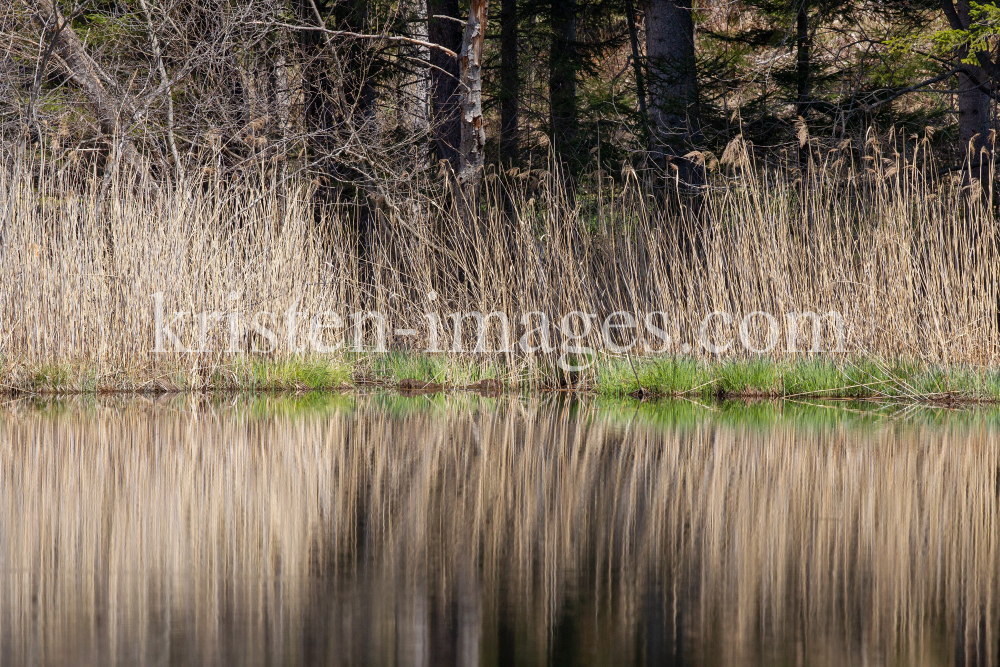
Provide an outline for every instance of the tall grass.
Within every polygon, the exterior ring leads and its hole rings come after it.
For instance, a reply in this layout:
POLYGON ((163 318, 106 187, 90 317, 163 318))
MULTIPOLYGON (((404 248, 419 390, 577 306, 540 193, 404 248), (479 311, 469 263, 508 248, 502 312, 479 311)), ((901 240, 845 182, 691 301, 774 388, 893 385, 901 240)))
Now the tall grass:
MULTIPOLYGON (((230 331, 225 321, 211 329, 204 350, 156 354, 153 294, 164 293, 164 312, 273 312, 279 325, 291 304, 304 313, 378 311, 389 319, 389 348, 407 351, 427 347, 427 312, 505 312, 515 324, 523 314, 541 310, 555 320, 573 310, 598 314, 664 312, 672 344, 668 354, 715 359, 698 346, 697 333, 704 316, 720 309, 738 321, 757 310, 782 318, 792 312, 839 310, 847 325, 843 359, 905 360, 934 365, 961 365, 976 372, 996 364, 999 352, 996 217, 981 187, 938 172, 924 140, 894 136, 833 152, 801 172, 756 162, 739 139, 730 145, 694 212, 672 187, 655 186, 628 168, 617 182, 599 170, 581 178, 572 197, 561 179, 539 171, 486 174, 476 214, 470 218, 443 197, 386 195, 373 201, 370 218, 372 241, 358 243, 356 208, 315 209, 312 182, 273 164, 258 164, 225 179, 210 170, 158 189, 121 171, 83 176, 61 163, 11 150, 0 156, 0 359, 3 388, 155 389, 266 385, 247 359, 257 339, 240 329, 240 357, 228 353, 230 331), (394 329, 418 329, 418 336, 395 336, 394 329)), ((565 383, 552 354, 526 353, 449 354, 490 371, 477 374, 537 387, 565 383)), ((371 355, 322 355, 360 376, 377 370, 381 363, 371 355)), ((661 349, 663 341, 648 336, 630 355, 661 349)), ((768 358, 791 357, 784 331, 768 358)), ((750 328, 758 348, 767 338, 759 317, 750 328)), ((742 359, 757 357, 736 344, 722 357, 742 359)), ((439 346, 452 348, 450 322, 445 321, 439 346)), ((181 336, 189 346, 198 338, 191 319, 181 336)), ((807 351, 812 343, 805 324, 795 344, 807 351)), ((273 358, 306 360, 283 345, 273 358)), ((569 379, 584 386, 594 383, 596 370, 569 379)), ((834 347, 828 331, 822 348, 834 347)))
POLYGON ((174 662, 264 664, 313 662, 426 664, 459 653, 463 664, 492 664, 512 636, 521 662, 535 664, 558 649, 561 633, 576 631, 572 645, 611 664, 638 664, 663 639, 661 650, 728 664, 865 662, 932 664, 960 659, 991 665, 996 659, 999 440, 995 418, 943 412, 908 421, 825 408, 746 406, 740 418, 686 402, 654 413, 623 415, 620 407, 533 397, 486 399, 465 395, 410 399, 387 396, 207 401, 192 395, 182 399, 54 403, 47 411, 13 402, 0 415, 0 620, 4 654, 14 664, 137 664, 169 655, 174 662))

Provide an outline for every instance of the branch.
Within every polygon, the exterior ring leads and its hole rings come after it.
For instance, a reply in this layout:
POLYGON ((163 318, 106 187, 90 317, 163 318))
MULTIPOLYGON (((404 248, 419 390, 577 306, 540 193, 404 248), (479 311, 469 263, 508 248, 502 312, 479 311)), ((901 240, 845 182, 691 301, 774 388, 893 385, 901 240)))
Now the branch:
POLYGON ((963 67, 956 67, 948 71, 919 83, 900 89, 888 97, 869 105, 865 105, 864 110, 868 111, 892 101, 903 95, 916 91, 927 86, 947 79, 963 70, 963 67))
POLYGON ((152 20, 152 16, 148 6, 146 0, 138 0, 149 30, 151 46, 162 85, 167 86, 167 139, 178 177, 182 171, 182 164, 176 144, 174 133, 174 109, 172 93, 170 89, 169 79, 164 65, 159 43, 152 20))
POLYGON ((456 22, 464 26, 466 23, 466 21, 459 18, 449 16, 445 15, 440 15, 436 14, 431 16, 430 18, 437 19, 448 20, 456 22))
MULTIPOLYGON (((965 26, 956 10, 953 0, 940 0, 940 4, 945 14, 952 29, 960 31, 967 31, 971 30, 972 26, 965 26)), ((992 61, 988 52, 980 50, 975 52, 975 56, 980 66, 990 78, 997 78, 998 74, 997 64, 992 61)), ((964 59, 968 52, 969 48, 966 44, 958 49, 960 58, 964 59)))
POLYGON ((72 81, 81 88, 87 100, 97 114, 101 130, 121 155, 140 173, 148 173, 142 157, 128 133, 119 127, 119 116, 124 110, 133 116, 134 111, 124 96, 117 98, 109 93, 100 80, 96 63, 87 53, 82 43, 67 19, 63 17, 55 0, 35 0, 30 7, 32 18, 44 34, 50 31, 53 23, 56 29, 51 35, 53 56, 58 58, 72 81))
POLYGON ((967 28, 962 23, 952 0, 940 0, 941 7, 952 29, 957 30, 966 30, 967 28))
MULTIPOLYGON (((992 79, 997 79, 996 66, 987 55, 985 57, 988 65, 992 65, 992 68, 962 64, 954 67, 946 73, 902 90, 899 94, 906 94, 920 88, 959 73, 966 75, 979 91, 996 101, 1000 101, 1000 97, 993 89, 981 82, 973 67, 981 71, 988 77, 992 79)), ((933 53, 914 48, 913 53, 926 57, 944 66, 951 67, 952 60, 944 58, 933 53)), ((857 40, 857 43, 867 42, 872 45, 888 46, 885 41, 874 39, 857 40)), ((896 98, 898 94, 886 100, 865 108, 871 108, 896 98)), ((980 63, 984 61, 977 53, 980 63)), ((948 0, 941 0, 943 6, 948 0)))
POLYGON ((254 25, 265 25, 303 31, 320 31, 331 36, 349 37, 355 39, 378 40, 407 43, 441 51, 453 58, 457 58, 458 54, 444 46, 434 43, 401 36, 372 34, 365 34, 347 31, 333 30, 316 26, 303 26, 277 22, 253 22, 254 25))
MULTIPOLYGON (((55 28, 52 32, 42 58, 40 62, 36 64, 36 68, 26 114, 30 122, 36 122, 35 113, 35 107, 40 91, 43 76, 48 63, 54 52, 56 45, 56 38, 66 23, 60 24, 57 15, 55 28)), ((44 41, 46 32, 48 31, 48 24, 46 19, 46 23, 42 29, 42 40, 44 41)))

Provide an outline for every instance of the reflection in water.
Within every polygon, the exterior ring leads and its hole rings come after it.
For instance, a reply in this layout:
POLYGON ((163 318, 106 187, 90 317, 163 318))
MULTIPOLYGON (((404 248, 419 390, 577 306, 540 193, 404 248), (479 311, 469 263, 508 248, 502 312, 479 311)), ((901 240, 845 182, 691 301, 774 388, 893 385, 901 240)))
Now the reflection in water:
POLYGON ((7 406, 0 414, 0 665, 261 664, 497 665, 518 664, 997 664, 997 511, 1000 450, 992 416, 979 413, 886 418, 834 407, 668 405, 655 408, 531 398, 482 399, 470 396, 396 398, 377 396, 235 400, 210 403, 133 400, 7 406))

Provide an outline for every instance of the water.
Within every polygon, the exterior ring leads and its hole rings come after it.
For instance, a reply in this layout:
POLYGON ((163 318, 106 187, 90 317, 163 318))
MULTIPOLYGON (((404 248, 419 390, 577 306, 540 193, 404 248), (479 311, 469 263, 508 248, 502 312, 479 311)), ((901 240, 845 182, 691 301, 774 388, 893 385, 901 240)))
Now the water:
POLYGON ((0 665, 839 665, 843 664, 984 665, 998 662, 998 479, 1000 468, 997 413, 835 405, 645 404, 510 397, 361 395, 217 399, 101 399, 38 403, 8 402, 0 411, 0 665))

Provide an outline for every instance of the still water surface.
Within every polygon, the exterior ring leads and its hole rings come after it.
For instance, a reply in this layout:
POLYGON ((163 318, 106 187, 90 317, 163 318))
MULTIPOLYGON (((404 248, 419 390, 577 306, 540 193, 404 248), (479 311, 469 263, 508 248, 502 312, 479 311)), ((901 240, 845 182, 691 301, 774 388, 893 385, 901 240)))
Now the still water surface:
POLYGON ((482 398, 472 395, 402 397, 373 395, 224 399, 111 399, 7 404, 0 409, 0 665, 885 665, 986 665, 998 661, 998 540, 999 414, 988 411, 917 411, 890 407, 666 403, 657 405, 529 397, 482 398))

